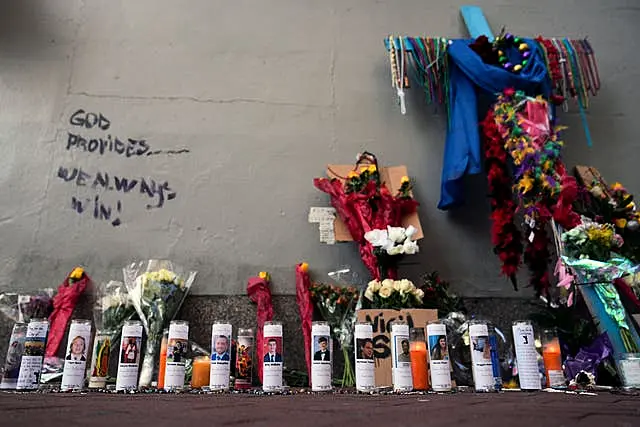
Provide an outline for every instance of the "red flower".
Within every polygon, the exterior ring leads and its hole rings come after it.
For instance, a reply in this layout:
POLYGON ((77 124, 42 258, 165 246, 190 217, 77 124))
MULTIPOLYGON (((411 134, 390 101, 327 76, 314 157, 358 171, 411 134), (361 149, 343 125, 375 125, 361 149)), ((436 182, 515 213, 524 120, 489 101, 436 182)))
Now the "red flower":
POLYGON ((516 92, 514 88, 506 88, 504 91, 504 95, 508 97, 512 97, 514 96, 516 92))

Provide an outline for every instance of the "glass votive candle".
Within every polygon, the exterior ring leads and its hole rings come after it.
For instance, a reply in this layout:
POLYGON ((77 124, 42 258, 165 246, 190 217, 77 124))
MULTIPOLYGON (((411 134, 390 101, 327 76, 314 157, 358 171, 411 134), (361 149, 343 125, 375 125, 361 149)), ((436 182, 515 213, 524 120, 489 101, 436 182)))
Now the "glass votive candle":
POLYGON ((193 361, 191 388, 201 388, 209 385, 210 379, 210 366, 211 362, 208 356, 198 356, 193 361))
POLYGON ((624 387, 629 387, 640 388, 640 353, 623 353, 618 361, 618 366, 623 384, 624 387))
POLYGON ((547 387, 553 387, 564 386, 566 382, 563 371, 562 364, 562 358, 559 340, 555 329, 545 329, 542 334, 542 350, 547 387))
POLYGON ((424 328, 410 328, 410 352, 411 368, 414 390, 427 390, 429 386, 428 377, 428 370, 427 347, 425 339, 424 328))

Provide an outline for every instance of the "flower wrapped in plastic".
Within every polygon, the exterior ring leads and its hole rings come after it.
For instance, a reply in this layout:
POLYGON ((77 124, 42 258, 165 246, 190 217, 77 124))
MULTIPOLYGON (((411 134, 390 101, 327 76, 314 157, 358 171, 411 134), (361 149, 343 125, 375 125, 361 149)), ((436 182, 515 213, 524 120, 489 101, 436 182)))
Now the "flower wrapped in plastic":
POLYGON ((315 283, 310 285, 310 294, 323 319, 329 323, 333 337, 337 340, 342 350, 344 359, 344 370, 341 385, 343 387, 353 387, 355 383, 355 377, 352 359, 354 340, 353 333, 356 321, 356 315, 355 311, 360 305, 360 293, 355 285, 355 274, 346 268, 329 274, 332 279, 340 283, 350 282, 351 286, 343 286, 315 283))
POLYGON ((126 287, 123 282, 113 280, 101 285, 97 291, 97 298, 93 310, 95 326, 97 330, 110 333, 110 339, 112 343, 116 341, 120 334, 124 322, 137 315, 136 310, 130 298, 126 287))
POLYGON ((0 312, 14 322, 27 323, 33 318, 48 318, 53 310, 53 300, 54 290, 51 288, 22 293, 8 292, 0 294, 0 312))
POLYGON ((159 353, 163 330, 168 327, 170 322, 178 312, 194 281, 197 273, 195 271, 187 272, 181 267, 167 260, 150 260, 145 262, 133 263, 123 269, 124 279, 131 302, 139 316, 147 335, 147 339, 144 350, 139 382, 139 387, 149 387, 151 383, 159 353))

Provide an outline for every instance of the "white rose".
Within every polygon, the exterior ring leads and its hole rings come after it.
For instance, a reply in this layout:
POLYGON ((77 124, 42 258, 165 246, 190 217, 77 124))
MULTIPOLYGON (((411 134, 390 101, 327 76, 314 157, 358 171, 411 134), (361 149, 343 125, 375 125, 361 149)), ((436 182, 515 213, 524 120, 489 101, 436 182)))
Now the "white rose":
POLYGON ((376 280, 371 280, 373 281, 370 281, 367 287, 367 290, 371 290, 371 292, 378 292, 382 286, 380 282, 376 280))
POLYGON ((380 247, 385 246, 388 240, 388 235, 387 230, 375 229, 365 233, 364 238, 375 247, 380 247))
POLYGON ((398 246, 387 247, 386 252, 387 250, 387 254, 391 256, 400 255, 404 253, 404 246, 402 245, 396 245, 398 246))
POLYGON ((393 289, 396 291, 400 291, 401 289, 400 284, 401 286, 401 281, 394 281, 393 284, 393 289))
POLYGON ((417 229, 414 226, 410 225, 406 228, 405 233, 406 236, 408 240, 412 240, 413 236, 417 233, 417 229))
POLYGON ((413 292, 415 290, 415 286, 414 285, 410 280, 406 279, 402 279, 399 283, 399 290, 402 294, 409 293, 413 292))
POLYGON ((368 287, 365 292, 364 295, 364 297, 370 301, 373 301, 374 297, 374 292, 368 287))
POLYGON ((382 298, 386 298, 385 299, 391 296, 391 295, 394 291, 393 286, 385 286, 383 285, 380 290, 379 292, 379 296, 382 298))
POLYGON ((404 241, 406 238, 405 229, 402 227, 393 227, 389 226, 387 227, 388 231, 388 239, 396 243, 400 243, 404 241))
POLYGON ((394 283, 395 282, 391 279, 384 279, 381 283, 381 287, 389 287, 393 289, 394 283))
POLYGON ((423 301, 424 293, 422 289, 415 289, 413 292, 413 293, 417 300, 421 302, 423 301))
POLYGON ((404 241, 403 248, 403 252, 406 254, 411 255, 416 253, 419 252, 419 248, 417 243, 408 239, 404 241))

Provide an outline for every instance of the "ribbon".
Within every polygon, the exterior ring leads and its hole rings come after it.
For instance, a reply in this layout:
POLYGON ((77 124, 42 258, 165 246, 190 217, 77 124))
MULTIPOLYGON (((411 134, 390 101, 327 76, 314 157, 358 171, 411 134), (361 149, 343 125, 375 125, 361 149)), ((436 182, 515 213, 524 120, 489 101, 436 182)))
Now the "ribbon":
POLYGON ((56 355, 63 338, 73 311, 80 297, 87 287, 91 282, 90 277, 79 268, 75 268, 58 287, 58 292, 53 299, 53 311, 49 317, 50 329, 46 348, 45 357, 53 357, 56 355))
POLYGON ((307 263, 301 263, 296 266, 296 298, 301 322, 301 326, 303 334, 305 349, 305 358, 307 367, 309 382, 311 386, 311 332, 313 313, 313 304, 311 299, 310 288, 311 284, 307 263))
MULTIPOLYGON (((256 315, 257 321, 256 348, 258 352, 263 350, 264 342, 264 338, 263 329, 265 322, 273 320, 273 307, 269 276, 265 273, 260 273, 259 277, 252 277, 248 279, 247 290, 247 294, 251 300, 257 305, 257 310, 256 315)), ((263 368, 262 363, 257 363, 258 377, 262 383, 263 368)))

